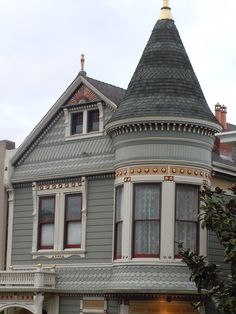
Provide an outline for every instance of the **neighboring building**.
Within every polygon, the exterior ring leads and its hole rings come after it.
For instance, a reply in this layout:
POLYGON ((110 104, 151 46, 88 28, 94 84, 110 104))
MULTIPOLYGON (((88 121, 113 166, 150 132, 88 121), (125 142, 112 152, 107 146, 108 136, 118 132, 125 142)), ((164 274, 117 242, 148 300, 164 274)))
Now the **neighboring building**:
POLYGON ((168 1, 164 0, 160 18, 156 24, 127 90, 87 77, 83 64, 77 77, 15 153, 11 161, 14 168, 11 178, 8 241, 7 264, 8 270, 0 273, 0 311, 7 309, 11 313, 24 312, 56 314, 91 313, 127 314, 150 313, 198 313, 191 304, 202 301, 200 313, 205 313, 207 302, 204 295, 199 295, 194 284, 189 281, 189 271, 180 258, 174 241, 184 241, 186 247, 190 247, 202 254, 207 255, 207 233, 200 228, 197 217, 199 206, 199 190, 202 185, 210 184, 212 168, 212 154, 215 136, 222 128, 208 106, 174 23, 168 1))
POLYGON ((15 143, 6 140, 2 140, 1 142, 0 140, 0 270, 6 269, 5 268, 6 249, 7 223, 7 207, 8 203, 7 196, 7 192, 4 185, 4 176, 6 169, 6 156, 9 155, 9 150, 14 150, 15 146, 15 143))

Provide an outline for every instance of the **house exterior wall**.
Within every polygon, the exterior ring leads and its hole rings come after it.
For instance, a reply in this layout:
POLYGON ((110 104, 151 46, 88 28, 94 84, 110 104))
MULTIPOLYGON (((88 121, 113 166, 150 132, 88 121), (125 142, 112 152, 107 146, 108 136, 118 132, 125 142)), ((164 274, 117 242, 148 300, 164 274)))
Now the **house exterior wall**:
POLYGON ((6 155, 7 151, 15 148, 15 144, 12 142, 4 140, 5 141, 0 141, 0 270, 4 269, 5 265, 6 245, 7 223, 7 193, 4 184, 5 162, 6 155))
MULTIPOLYGON (((88 189, 87 193, 88 197, 87 220, 86 233, 86 253, 85 258, 80 258, 77 256, 73 256, 63 260, 59 259, 55 260, 57 264, 84 263, 110 263, 112 259, 113 216, 113 200, 114 194, 113 179, 88 180, 88 189)), ((51 264, 55 262, 50 259, 42 257, 35 259, 32 258, 33 219, 33 205, 32 187, 16 187, 15 190, 13 227, 12 246, 12 266, 21 265, 36 265, 39 261, 44 264, 51 264)))

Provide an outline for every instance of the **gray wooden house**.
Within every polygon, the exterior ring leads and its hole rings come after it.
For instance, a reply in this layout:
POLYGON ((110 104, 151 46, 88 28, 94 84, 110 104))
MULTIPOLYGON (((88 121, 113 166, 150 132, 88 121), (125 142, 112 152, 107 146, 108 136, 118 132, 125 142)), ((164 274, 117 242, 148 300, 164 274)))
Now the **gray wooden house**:
POLYGON ((179 257, 175 241, 184 241, 185 245, 203 254, 207 254, 207 232, 199 227, 197 217, 199 206, 198 192, 202 185, 210 183, 212 167, 212 153, 215 133, 221 131, 221 126, 209 108, 174 23, 167 0, 164 5, 127 90, 88 77, 84 70, 82 57, 82 67, 77 77, 17 150, 12 160, 13 172, 10 180, 8 226, 7 269, 0 273, 0 311, 6 310, 10 313, 21 313, 25 312, 54 314, 97 313, 122 314, 155 313, 197 313, 192 304, 202 300, 201 313, 205 313, 205 297, 198 294, 194 284, 190 283, 188 270, 179 257))

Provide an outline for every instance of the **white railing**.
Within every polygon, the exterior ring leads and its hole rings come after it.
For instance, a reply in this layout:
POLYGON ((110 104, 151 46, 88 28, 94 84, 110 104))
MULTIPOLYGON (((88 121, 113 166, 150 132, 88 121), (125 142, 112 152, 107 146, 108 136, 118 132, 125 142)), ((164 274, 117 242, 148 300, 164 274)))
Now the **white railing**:
POLYGON ((41 269, 36 270, 27 271, 23 270, 13 271, 15 270, 7 271, 0 271, 0 288, 3 287, 24 287, 45 288, 55 288, 56 280, 56 275, 55 271, 48 271, 41 269))

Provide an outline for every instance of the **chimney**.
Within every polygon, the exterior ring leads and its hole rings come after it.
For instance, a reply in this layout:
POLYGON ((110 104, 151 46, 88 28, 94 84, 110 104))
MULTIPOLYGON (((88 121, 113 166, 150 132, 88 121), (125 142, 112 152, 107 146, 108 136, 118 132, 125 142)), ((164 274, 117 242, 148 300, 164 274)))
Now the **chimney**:
POLYGON ((215 106, 215 115, 217 119, 223 128, 223 131, 227 131, 227 107, 223 105, 220 105, 218 102, 215 106))
POLYGON ((221 106, 218 102, 215 106, 215 115, 220 124, 221 124, 221 106))
POLYGON ((221 124, 223 128, 223 131, 227 131, 227 123, 226 119, 227 113, 227 107, 223 105, 221 107, 221 124))

